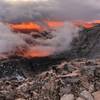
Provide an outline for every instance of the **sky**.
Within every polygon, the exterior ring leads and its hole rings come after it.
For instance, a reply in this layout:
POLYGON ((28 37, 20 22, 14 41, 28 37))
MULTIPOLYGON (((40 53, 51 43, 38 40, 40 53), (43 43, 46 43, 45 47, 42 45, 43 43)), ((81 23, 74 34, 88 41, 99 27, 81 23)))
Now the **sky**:
POLYGON ((43 19, 52 19, 69 20, 91 20, 100 19, 100 0, 0 0, 0 20, 5 21, 10 21, 14 22, 19 21, 26 21, 35 20, 39 21, 43 19))

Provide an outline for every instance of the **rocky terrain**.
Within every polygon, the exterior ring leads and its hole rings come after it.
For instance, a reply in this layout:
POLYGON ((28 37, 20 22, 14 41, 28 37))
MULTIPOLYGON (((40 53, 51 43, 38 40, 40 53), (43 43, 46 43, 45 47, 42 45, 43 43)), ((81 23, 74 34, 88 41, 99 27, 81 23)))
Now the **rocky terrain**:
POLYGON ((41 58, 27 59, 20 57, 13 57, 8 59, 0 60, 0 100, 100 100, 100 58, 99 60, 100 54, 100 25, 98 25, 93 28, 89 29, 84 29, 80 31, 79 38, 74 39, 72 43, 72 47, 71 52, 63 52, 65 53, 58 56, 57 57, 59 58, 54 58, 50 57, 46 58, 41 58))
MULTIPOLYGON (((27 72, 24 74, 19 74, 15 71, 16 72, 15 77, 13 72, 11 75, 11 77, 7 77, 7 75, 5 77, 3 76, 0 80, 0 100, 100 100, 100 60, 98 59, 93 60, 83 59, 75 59, 70 61, 65 60, 63 61, 59 64, 53 65, 46 70, 44 71, 39 72, 36 74, 30 70, 31 75, 30 75, 26 73, 29 73, 28 69, 27 72)), ((3 73, 7 74, 7 70, 6 72, 3 73)), ((10 69, 10 64, 9 67, 10 69)), ((17 68, 12 68, 15 69, 17 68)))

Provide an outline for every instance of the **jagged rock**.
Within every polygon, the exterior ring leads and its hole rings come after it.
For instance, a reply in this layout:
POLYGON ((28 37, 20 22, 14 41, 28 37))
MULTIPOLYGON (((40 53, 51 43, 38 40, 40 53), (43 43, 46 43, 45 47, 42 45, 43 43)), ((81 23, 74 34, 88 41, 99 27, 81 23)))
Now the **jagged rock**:
POLYGON ((73 40, 72 45, 71 55, 75 57, 80 57, 95 58, 100 58, 100 25, 96 25, 95 27, 88 29, 84 29, 79 32, 79 37, 75 40, 73 40))
POLYGON ((87 91, 85 90, 81 92, 80 95, 81 96, 85 99, 88 100, 94 100, 90 92, 87 91))
POLYGON ((72 94, 66 94, 62 96, 61 99, 62 100, 74 100, 74 95, 72 94))

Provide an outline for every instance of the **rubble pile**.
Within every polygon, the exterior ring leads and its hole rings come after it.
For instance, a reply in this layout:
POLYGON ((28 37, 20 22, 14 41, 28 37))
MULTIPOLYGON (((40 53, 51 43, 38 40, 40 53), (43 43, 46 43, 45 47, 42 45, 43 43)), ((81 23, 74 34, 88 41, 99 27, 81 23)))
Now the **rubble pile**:
MULTIPOLYGON (((76 59, 74 60, 68 61, 66 60, 59 64, 54 65, 50 66, 48 70, 42 71, 41 73, 35 74, 33 72, 33 76, 28 76, 25 78, 20 75, 19 79, 17 75, 16 79, 15 77, 7 77, 3 78, 3 76, 0 80, 0 100, 80 100, 80 98, 83 100, 98 100, 100 99, 96 97, 99 95, 100 91, 100 60, 98 59, 93 60, 83 59, 76 59), (98 99, 93 99, 96 98, 98 99), (67 99, 68 98, 70 99, 67 99)), ((30 71, 31 72, 32 74, 32 71, 30 71)))

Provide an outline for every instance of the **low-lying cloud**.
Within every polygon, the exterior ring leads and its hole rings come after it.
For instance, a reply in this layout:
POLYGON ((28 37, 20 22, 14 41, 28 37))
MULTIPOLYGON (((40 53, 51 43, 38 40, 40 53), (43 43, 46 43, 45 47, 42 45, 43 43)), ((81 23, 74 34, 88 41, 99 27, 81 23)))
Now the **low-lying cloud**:
POLYGON ((25 49, 26 50, 36 49, 36 48, 41 50, 54 50, 50 53, 52 54, 56 53, 60 53, 64 51, 69 50, 71 49, 71 45, 70 45, 74 37, 78 36, 78 33, 79 29, 67 21, 74 20, 90 20, 99 19, 100 15, 100 5, 99 7, 100 1, 96 0, 36 0, 30 0, 26 2, 26 0, 17 0, 13 2, 12 1, 14 0, 2 0, 4 1, 0 1, 0 42, 0 54, 5 53, 14 53, 16 52, 16 48, 21 50, 25 49), (31 21, 35 21, 41 23, 45 19, 51 20, 53 19, 57 19, 66 21, 63 27, 56 29, 56 31, 52 31, 51 34, 54 36, 52 37, 54 38, 45 40, 41 39, 36 39, 32 37, 28 34, 17 34, 11 31, 8 25, 3 23, 6 22, 18 22, 31 21), (36 45, 35 47, 34 43, 39 43, 39 45, 36 45), (31 44, 26 41, 29 40, 31 41, 31 44))
POLYGON ((56 29, 56 31, 51 32, 51 35, 54 37, 51 39, 45 39, 47 40, 40 38, 42 39, 37 39, 33 38, 30 34, 17 33, 13 33, 12 30, 11 32, 8 26, 2 23, 0 23, 0 55, 3 54, 14 55, 17 51, 22 52, 24 50, 26 51, 35 50, 50 51, 50 55, 58 54, 64 51, 70 50, 71 46, 72 45, 70 45, 73 39, 73 38, 78 36, 78 33, 79 29, 72 24, 67 22, 66 22, 64 26, 60 28, 56 29), (30 41, 32 42, 27 42, 30 41))

